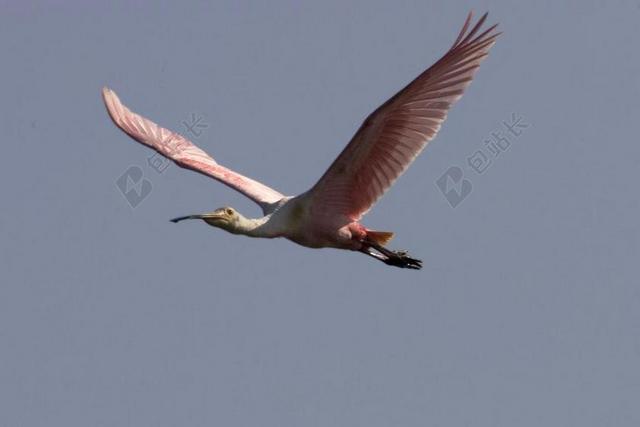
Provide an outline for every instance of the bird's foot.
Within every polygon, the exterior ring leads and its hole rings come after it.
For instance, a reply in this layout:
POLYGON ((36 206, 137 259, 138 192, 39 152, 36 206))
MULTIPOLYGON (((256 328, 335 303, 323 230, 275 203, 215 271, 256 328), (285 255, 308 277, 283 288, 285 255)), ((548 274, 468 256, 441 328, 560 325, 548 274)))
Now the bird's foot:
POLYGON ((412 258, 407 256, 408 252, 406 251, 391 251, 391 254, 386 254, 387 258, 384 260, 385 264, 394 266, 402 268, 415 269, 422 269, 422 261, 417 259, 412 258))
POLYGON ((408 252, 403 250, 393 251, 373 242, 366 242, 367 246, 363 247, 360 251, 389 265, 401 268, 415 269, 418 270, 422 268, 422 261, 408 256, 408 252))

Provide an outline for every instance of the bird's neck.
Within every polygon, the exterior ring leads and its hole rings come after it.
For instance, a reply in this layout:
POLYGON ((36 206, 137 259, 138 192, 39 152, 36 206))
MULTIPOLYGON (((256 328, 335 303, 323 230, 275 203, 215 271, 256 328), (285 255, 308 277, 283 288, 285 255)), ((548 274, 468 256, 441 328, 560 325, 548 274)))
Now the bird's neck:
POLYGON ((276 237, 268 225, 268 222, 271 216, 267 216, 260 218, 250 218, 240 217, 237 222, 233 231, 237 234, 241 234, 252 237, 276 237))

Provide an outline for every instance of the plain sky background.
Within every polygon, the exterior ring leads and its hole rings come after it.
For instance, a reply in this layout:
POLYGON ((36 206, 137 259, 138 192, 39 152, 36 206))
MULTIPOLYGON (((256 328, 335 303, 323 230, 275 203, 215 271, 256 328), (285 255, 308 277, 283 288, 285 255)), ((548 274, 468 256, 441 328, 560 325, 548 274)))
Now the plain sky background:
POLYGON ((417 0, 408 2, 342 2, 242 1, 159 4, 136 2, 53 3, 1 2, 0 14, 2 166, 0 170, 0 426, 370 426, 640 426, 640 209, 638 184, 640 67, 638 29, 639 1, 458 2, 417 0), (161 175, 146 164, 150 151, 129 139, 110 123, 99 90, 109 84, 132 109, 184 134, 181 122, 196 113, 207 126, 195 141, 220 162, 291 195, 308 189, 342 149, 366 115, 443 54, 455 38, 469 9, 490 12, 489 23, 498 22, 504 32, 435 140, 365 219, 367 227, 397 232, 393 245, 425 260, 420 272, 392 268, 355 252, 305 249, 284 240, 258 240, 234 236, 195 222, 173 225, 167 219, 231 204, 250 217, 260 214, 255 204, 214 181, 171 164, 161 175), (514 112, 531 125, 479 176, 465 162, 514 112), (114 182, 131 165, 140 167, 154 189, 136 209, 130 207, 114 182), (474 190, 453 210, 434 182, 453 164, 461 167, 474 190))

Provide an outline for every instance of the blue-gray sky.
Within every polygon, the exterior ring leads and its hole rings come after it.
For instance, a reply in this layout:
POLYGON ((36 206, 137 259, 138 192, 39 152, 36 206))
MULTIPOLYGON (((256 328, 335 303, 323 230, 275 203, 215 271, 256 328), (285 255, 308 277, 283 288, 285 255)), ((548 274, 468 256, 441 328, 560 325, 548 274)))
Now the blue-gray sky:
POLYGON ((300 2, 83 3, 59 5, 3 1, 0 16, 0 119, 3 143, 0 224, 0 425, 51 426, 510 426, 631 426, 640 424, 640 337, 638 143, 640 68, 637 31, 640 9, 638 1, 512 2, 508 1, 300 2), (305 249, 283 240, 257 240, 230 235, 197 222, 172 225, 167 219, 231 204, 247 215, 258 215, 257 206, 220 184, 172 165, 159 174, 146 162, 151 153, 116 129, 107 117, 99 93, 103 85, 111 86, 132 109, 182 133, 193 112, 206 126, 195 142, 223 163, 291 195, 308 189, 343 147, 366 115, 439 57, 451 45, 470 8, 490 11, 489 22, 500 22, 503 34, 437 137, 363 222, 369 227, 397 232, 393 245, 425 260, 422 272, 393 269, 355 252, 305 249), (512 118, 512 113, 529 125, 480 175, 466 161, 512 118), (434 183, 450 166, 459 166, 473 190, 454 210, 434 183), (133 210, 115 184, 129 166, 138 167, 152 186, 152 192, 133 210))

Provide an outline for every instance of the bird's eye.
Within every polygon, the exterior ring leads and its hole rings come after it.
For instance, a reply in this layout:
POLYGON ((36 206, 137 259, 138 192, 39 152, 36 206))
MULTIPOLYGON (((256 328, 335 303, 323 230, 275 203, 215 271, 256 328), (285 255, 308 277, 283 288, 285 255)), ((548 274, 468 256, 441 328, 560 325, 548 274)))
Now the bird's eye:
POLYGON ((226 211, 227 215, 231 215, 233 214, 233 210, 231 208, 227 208, 226 211))

